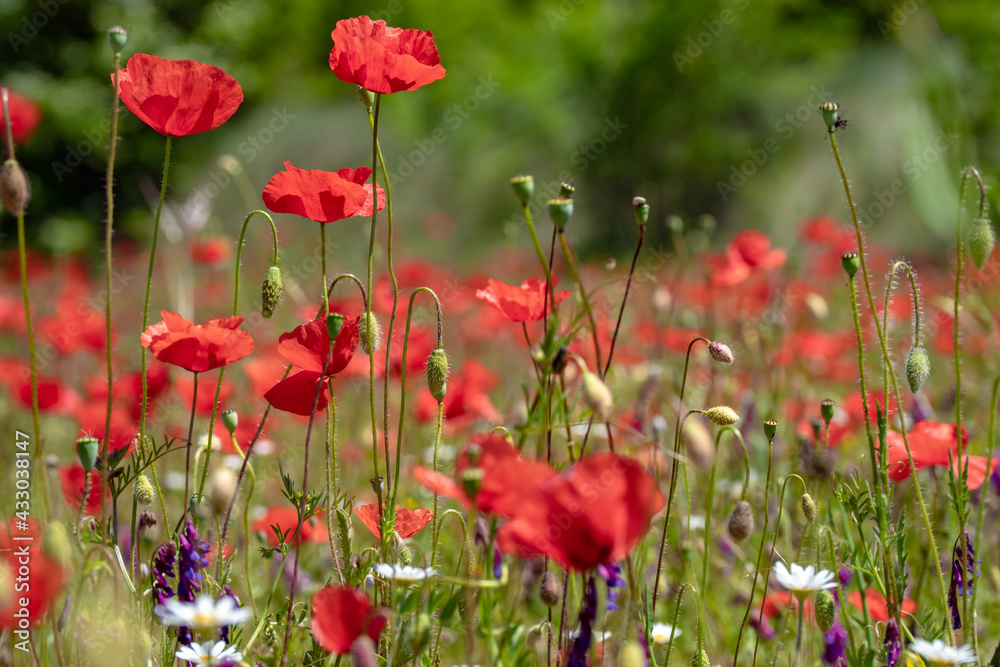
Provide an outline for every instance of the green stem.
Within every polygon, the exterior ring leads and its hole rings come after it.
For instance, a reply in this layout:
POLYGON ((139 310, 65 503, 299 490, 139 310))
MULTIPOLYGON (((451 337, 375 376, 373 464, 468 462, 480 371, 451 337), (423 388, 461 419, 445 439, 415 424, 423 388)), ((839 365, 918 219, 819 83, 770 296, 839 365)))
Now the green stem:
POLYGON ((597 370, 603 378, 603 366, 599 338, 599 334, 592 310, 589 296, 586 291, 578 271, 574 257, 567 245, 563 230, 559 230, 558 235, 560 245, 572 278, 578 289, 592 333, 593 341, 595 348, 597 370))
MULTIPOLYGON (((372 313, 372 291, 374 252, 376 236, 378 209, 377 202, 377 186, 375 175, 378 165, 378 121, 381 97, 381 93, 375 93, 374 110, 369 109, 372 138, 372 170, 373 206, 367 263, 367 272, 365 312, 366 316, 372 313)), ((376 491, 379 522, 379 551, 384 547, 383 515, 383 496, 378 458, 378 438, 375 403, 375 383, 374 356, 369 356, 369 402, 372 437, 372 451, 373 483, 376 491)), ((388 456, 385 464, 388 471, 388 456)))
MULTIPOLYGON (((253 467, 249 463, 246 456, 242 451, 238 444, 235 434, 230 434, 231 442, 235 450, 242 460, 247 462, 247 466, 250 476, 250 486, 245 500, 245 504, 243 514, 243 521, 245 545, 244 552, 245 552, 244 567, 247 587, 252 609, 254 613, 255 618, 260 618, 256 606, 250 574, 250 548, 249 511, 251 502, 255 488, 255 475, 253 467)), ((223 539, 220 530, 220 545, 223 539)), ((220 547, 219 557, 221 560, 222 552, 220 547)))
POLYGON ((327 410, 327 435, 326 462, 327 497, 327 511, 326 515, 328 539, 331 552, 341 583, 346 583, 340 556, 336 548, 334 534, 335 536, 334 516, 335 508, 334 503, 338 502, 339 493, 337 482, 337 465, 338 455, 336 443, 336 429, 337 421, 336 402, 333 389, 333 377, 327 379, 330 398, 327 410))
MULTIPOLYGON (((112 309, 112 246, 114 211, 114 171, 119 117, 118 74, 121 58, 120 52, 115 52, 113 59, 113 97, 108 162, 106 172, 106 197, 107 219, 105 234, 105 265, 106 291, 105 314, 106 346, 107 394, 105 429, 105 441, 110 437, 113 400, 112 309)), ((134 524, 131 535, 134 545, 135 531, 134 524)))
POLYGON ((733 662, 734 666, 739 664, 739 649, 741 644, 743 633, 750 615, 762 565, 762 561, 767 535, 769 520, 769 494, 770 482, 773 464, 773 439, 768 440, 768 464, 764 488, 764 521, 761 533, 761 541, 758 550, 751 591, 746 609, 737 639, 733 662))
POLYGON ((804 605, 804 599, 797 599, 798 615, 797 630, 795 652, 795 657, 794 666, 798 667, 800 658, 802 637, 803 633, 804 605))
MULTIPOLYGON (((1000 375, 993 380, 990 407, 990 416, 988 433, 989 443, 989 451, 987 459, 987 479, 983 482, 987 487, 990 483, 989 474, 993 459, 995 440, 995 419, 997 407, 998 390, 1000 390, 1000 375)), ((974 545, 975 552, 980 554, 980 540, 986 497, 981 494, 977 516, 976 531, 974 545)), ((980 586, 973 586, 971 605, 974 620, 977 597, 980 586)), ((978 656, 978 640, 977 633, 973 630, 973 650, 978 656)))

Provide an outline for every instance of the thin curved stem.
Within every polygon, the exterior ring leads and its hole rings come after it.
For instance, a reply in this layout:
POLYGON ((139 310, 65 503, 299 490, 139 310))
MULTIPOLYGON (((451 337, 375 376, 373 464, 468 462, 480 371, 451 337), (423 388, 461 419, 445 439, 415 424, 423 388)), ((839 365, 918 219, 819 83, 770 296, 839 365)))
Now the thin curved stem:
POLYGON ((757 556, 751 591, 746 609, 738 635, 734 654, 733 665, 739 664, 739 651, 744 630, 747 624, 752 607, 762 563, 762 558, 767 537, 767 532, 769 521, 769 496, 770 482, 773 464, 773 439, 768 440, 768 464, 764 488, 764 521, 761 533, 761 540, 757 556))
MULTIPOLYGON (((381 98, 381 93, 375 93, 374 110, 369 110, 372 135, 372 149, 373 209, 368 252, 366 294, 366 316, 372 314, 372 292, 374 252, 376 237, 378 210, 377 201, 377 192, 378 188, 375 177, 378 165, 378 122, 381 98)), ((384 544, 383 517, 383 496, 377 446, 378 442, 375 402, 375 373, 374 356, 369 356, 369 402, 372 438, 373 485, 376 491, 379 522, 379 539, 380 551, 384 544)), ((388 471, 388 456, 386 456, 386 465, 388 471)))
MULTIPOLYGON (((599 339, 599 335, 590 300, 577 268, 575 259, 567 244, 563 230, 558 230, 558 237, 561 248, 573 281, 577 286, 592 333, 592 337, 595 348, 597 370, 602 372, 603 366, 599 339)), ((603 379, 603 371, 601 375, 603 379)))
POLYGON ((607 361, 603 372, 603 376, 607 375, 611 365, 614 351, 629 293, 631 284, 644 239, 645 225, 639 227, 639 237, 635 252, 632 261, 624 293, 610 347, 609 348, 607 361))
MULTIPOLYGON (((119 116, 118 73, 120 67, 121 53, 116 51, 113 57, 113 98, 111 119, 110 138, 105 188, 107 215, 105 235, 105 287, 106 291, 105 312, 107 395, 105 426, 105 440, 109 437, 111 430, 111 422, 113 398, 112 309, 112 285, 113 281, 112 266, 112 247, 114 212, 114 167, 115 163, 119 116)), ((131 537, 135 545, 135 525, 132 526, 131 537)))

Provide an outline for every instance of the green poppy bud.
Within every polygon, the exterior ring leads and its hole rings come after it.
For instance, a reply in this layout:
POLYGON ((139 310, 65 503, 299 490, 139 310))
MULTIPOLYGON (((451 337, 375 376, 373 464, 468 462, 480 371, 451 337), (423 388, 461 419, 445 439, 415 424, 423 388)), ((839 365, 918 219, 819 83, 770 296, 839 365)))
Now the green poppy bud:
POLYGON ((994 232, 991 224, 988 218, 982 217, 974 220, 969 240, 969 250, 977 269, 981 270, 992 252, 995 244, 994 232))
POLYGON ((280 269, 276 266, 271 266, 267 272, 261 288, 262 304, 261 313, 266 319, 271 317, 277 305, 283 290, 283 284, 280 269))
POLYGON ((155 489, 145 474, 141 474, 136 477, 133 486, 133 493, 135 501, 141 505, 148 506, 152 504, 156 497, 155 489))
POLYGON ((443 401, 447 390, 447 379, 449 371, 449 365, 447 356, 445 350, 439 347, 433 350, 428 358, 426 368, 426 376, 427 384, 431 394, 439 403, 443 401))
POLYGON ((75 442, 80 464, 88 474, 94 467, 98 454, 100 442, 97 438, 90 436, 85 436, 80 438, 75 442))
POLYGON ((547 204, 550 217, 557 230, 563 230, 573 213, 573 203, 572 199, 562 197, 548 200, 547 204))
POLYGON ((692 667, 712 667, 711 662, 705 650, 703 649, 698 649, 692 656, 690 663, 692 667))
POLYGON ((728 521, 728 531, 730 535, 736 542, 740 542, 746 539, 753 531, 755 525, 755 521, 751 505, 746 500, 740 500, 734 507, 728 521))
POLYGON ((704 411, 704 413, 712 423, 718 426, 725 426, 737 423, 740 419, 739 415, 731 408, 727 406, 716 406, 704 411))
POLYGON ((824 589, 816 592, 814 598, 814 612, 818 628, 824 633, 828 633, 834 624, 835 616, 835 609, 833 597, 829 590, 824 589))
POLYGON ((563 591, 562 583, 558 575, 551 571, 546 571, 541 580, 539 590, 539 594, 540 598, 545 605, 550 608, 555 607, 561 599, 563 591))
POLYGON ((905 370, 908 382, 912 392, 917 393, 929 376, 930 370, 930 362, 928 354, 924 348, 920 347, 914 347, 909 351, 905 364, 905 370))
POLYGON ((15 216, 23 213, 31 199, 31 187, 27 174, 17 161, 8 159, 3 164, 0 174, 0 203, 15 216))
POLYGON ((813 498, 808 493, 804 493, 801 498, 800 502, 800 506, 807 523, 814 523, 818 517, 818 508, 813 498))
POLYGON ((526 206, 530 201, 534 194, 534 183, 533 176, 529 175, 519 175, 510 179, 510 183, 521 205, 526 206))
POLYGON ((368 356, 372 356, 379 346, 380 340, 380 326, 378 320, 374 314, 370 311, 363 314, 359 323, 360 345, 362 349, 368 356))
POLYGON ((634 197, 633 202, 633 208, 636 224, 641 227, 645 225, 648 221, 649 213, 650 209, 644 197, 634 197))
POLYGON ((328 335, 331 343, 334 343, 343 327, 344 317, 341 313, 329 313, 326 319, 328 335))

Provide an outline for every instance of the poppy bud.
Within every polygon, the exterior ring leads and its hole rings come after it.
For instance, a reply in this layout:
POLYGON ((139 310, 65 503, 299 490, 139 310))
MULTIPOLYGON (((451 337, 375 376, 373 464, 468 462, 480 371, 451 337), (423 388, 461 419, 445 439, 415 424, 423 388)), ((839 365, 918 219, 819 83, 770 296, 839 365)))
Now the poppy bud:
POLYGON ((469 465, 476 466, 482 454, 482 446, 476 443, 470 443, 466 450, 466 455, 469 465))
POLYGON ((262 285, 261 291, 262 301, 261 314, 266 318, 270 318, 276 308, 283 289, 283 284, 280 269, 276 266, 271 266, 268 270, 262 285))
POLYGON ((228 507, 230 501, 237 490, 237 476, 235 471, 228 467, 220 467, 213 472, 206 495, 209 503, 214 513, 219 514, 224 514, 228 507))
POLYGON ((820 105, 819 109, 828 128, 828 130, 832 132, 836 127, 839 114, 839 105, 834 101, 825 101, 820 105))
POLYGON ((380 342, 380 326, 375 314, 370 311, 363 314, 359 323, 360 345, 362 349, 368 356, 372 356, 379 346, 380 342))
POLYGON ((607 386, 596 373, 589 371, 585 371, 583 375, 582 382, 583 399, 587 406, 591 408, 596 418, 600 421, 605 421, 610 417, 613 405, 613 400, 612 395, 607 386))
POLYGON ((575 192, 575 186, 570 182, 560 182, 560 190, 559 197, 564 198, 572 198, 575 192))
POLYGON ((662 442, 666 434, 668 427, 667 419, 661 414, 655 414, 650 421, 650 435, 655 442, 662 442))
POLYGON ((763 421, 763 429, 767 438, 769 442, 773 440, 775 436, 778 423, 775 419, 767 419, 763 421))
POLYGON ((546 571, 541 580, 539 591, 539 597, 546 606, 551 608, 556 606, 559 602, 562 596, 563 592, 562 584, 557 574, 551 571, 546 571))
POLYGON ((740 420, 739 415, 731 408, 727 406, 716 406, 704 411, 704 413, 713 424, 720 426, 725 426, 734 424, 740 420))
POLYGON ((114 54, 120 54, 124 49, 128 40, 128 32, 120 26, 114 26, 108 30, 108 37, 110 46, 114 54))
POLYGON ((683 219, 676 215, 672 215, 667 218, 666 223, 669 230, 674 233, 679 234, 683 232, 684 228, 684 223, 683 219))
POLYGON ((326 319, 327 329, 331 344, 335 341, 343 326, 344 316, 339 313, 329 313, 326 319))
POLYGON ((350 651, 354 667, 376 667, 379 663, 375 653, 375 648, 373 640, 366 634, 362 634, 352 643, 350 651))
POLYGON ((400 564, 404 566, 412 564, 412 550, 401 540, 397 542, 397 553, 400 564))
POLYGON ((930 370, 930 362, 928 354, 924 348, 920 347, 914 347, 909 351, 905 364, 905 370, 908 382, 912 392, 917 393, 929 376, 930 370))
POLYGON ((805 493, 801 498, 800 505, 804 516, 807 522, 811 524, 818 518, 818 510, 815 502, 809 493, 805 493))
POLYGON ((821 401, 820 408, 821 416, 824 421, 828 423, 832 420, 835 412, 835 402, 831 399, 828 398, 821 401))
POLYGON ((75 442, 79 460, 86 473, 89 473, 94 467, 98 455, 99 445, 99 440, 91 436, 85 436, 80 438, 75 442))
POLYGON ((989 257, 993 250, 995 242, 993 228, 988 218, 982 217, 974 220, 969 240, 969 250, 977 269, 981 270, 985 262, 989 257))
POLYGON ((823 432, 824 423, 822 419, 816 418, 811 418, 810 423, 813 433, 814 439, 819 440, 823 432))
POLYGON ((519 175, 510 179, 510 183, 518 199, 522 206, 526 206, 532 198, 534 194, 534 185, 533 176, 529 175, 519 175))
POLYGON ((712 667, 711 662, 705 650, 703 649, 698 649, 692 656, 690 663, 692 667, 712 667))
POLYGON ((642 647, 635 641, 627 641, 619 651, 618 660, 618 667, 644 667, 646 664, 646 654, 642 647))
POLYGON ((816 592, 814 598, 814 612, 817 625, 823 633, 829 632, 833 625, 835 617, 835 609, 833 597, 829 590, 824 589, 816 592))
POLYGON ((426 377, 428 388, 431 394, 439 403, 442 402, 446 394, 447 386, 447 378, 449 370, 448 358, 444 349, 439 347, 433 350, 428 358, 426 368, 426 377))
POLYGON ((740 542, 747 538, 753 531, 755 523, 752 507, 746 500, 740 500, 734 507, 728 521, 728 530, 730 535, 735 541, 740 542))
POLYGON ((153 486, 145 474, 139 474, 134 481, 133 490, 133 495, 136 502, 144 506, 148 506, 152 504, 156 498, 156 493, 153 486))
POLYGON ((224 426, 230 434, 233 434, 238 425, 238 412, 234 409, 227 409, 221 413, 222 422, 224 426))
POLYGON ((22 214, 30 201, 31 195, 31 185, 26 173, 17 161, 8 159, 3 164, 0 174, 0 203, 14 215, 22 214))
POLYGON ((686 455, 696 466, 705 468, 710 465, 713 455, 713 438, 703 423, 698 420, 685 420, 682 429, 686 455))
POLYGON ((729 346, 720 342, 714 341, 708 345, 708 350, 712 358, 717 362, 727 364, 733 363, 735 358, 729 346))
POLYGON ((556 229, 561 231, 569 220, 573 212, 573 203, 572 199, 561 197, 548 200, 547 204, 550 217, 556 229))
POLYGON ((340 548, 343 550, 343 555, 349 555, 350 545, 350 522, 347 514, 342 509, 337 508, 336 512, 338 528, 338 540, 340 548))
POLYGON ((65 567, 69 565, 71 560, 72 554, 69 538, 64 523, 57 521, 50 521, 45 528, 43 539, 43 548, 44 552, 65 567))
POLYGON ((643 227, 648 221, 649 213, 650 209, 644 197, 634 197, 633 202, 634 215, 637 226, 643 227))
POLYGON ((369 482, 372 489, 378 496, 381 496, 384 486, 382 476, 370 478, 369 482))
POLYGON ((474 500, 477 495, 484 477, 484 472, 482 468, 473 466, 467 468, 462 471, 462 485, 465 492, 469 498, 474 500))
POLYGON ((848 276, 852 278, 855 276, 860 267, 860 255, 856 252, 850 251, 842 254, 841 259, 843 267, 848 276))

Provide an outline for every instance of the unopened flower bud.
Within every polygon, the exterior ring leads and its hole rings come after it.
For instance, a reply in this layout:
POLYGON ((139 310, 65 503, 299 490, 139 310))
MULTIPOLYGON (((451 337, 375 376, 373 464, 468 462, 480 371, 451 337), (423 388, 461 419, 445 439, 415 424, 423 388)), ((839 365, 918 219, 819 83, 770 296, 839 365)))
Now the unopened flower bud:
POLYGON ((646 654, 642 647, 636 641, 626 641, 619 651, 618 658, 618 667, 644 667, 646 664, 646 654))
POLYGON ((445 399, 447 388, 447 379, 449 371, 449 365, 446 353, 443 348, 438 347, 433 350, 428 358, 426 368, 426 377, 428 388, 431 394, 439 403, 445 399))
POLYGON ((220 168, 234 176, 239 174, 243 171, 243 167, 238 158, 229 154, 223 154, 218 158, 217 163, 220 168))
POLYGON ((905 370, 908 382, 912 392, 917 393, 929 376, 930 370, 930 362, 928 354, 924 348, 920 347, 914 347, 909 351, 905 364, 905 370))
POLYGON ((469 498, 474 500, 477 495, 483 480, 485 474, 483 469, 476 466, 472 466, 464 469, 461 475, 463 488, 466 494, 469 498))
POLYGON ((575 186, 570 182, 560 182, 560 190, 559 197, 566 198, 572 198, 575 192, 575 186))
POLYGON ((231 467, 223 466, 213 471, 206 495, 209 504, 215 514, 223 514, 227 511, 230 501, 237 490, 237 484, 238 480, 236 472, 231 467))
POLYGON ((751 505, 746 500, 740 500, 734 507, 728 521, 728 530, 730 535, 735 541, 740 542, 747 538, 753 531, 755 525, 755 521, 751 505))
POLYGON ((818 510, 815 502, 809 493, 804 493, 801 498, 800 503, 802 512, 807 522, 811 524, 818 518, 818 510))
POLYGON ((778 423, 775 419, 767 419, 763 421, 763 429, 767 438, 769 442, 773 440, 775 436, 778 423))
POLYGON ((712 667, 711 662, 705 650, 704 649, 700 649, 694 652, 690 661, 691 667, 712 667))
POLYGON ((326 321, 328 334, 331 344, 335 341, 343 327, 344 317, 341 313, 329 313, 326 318, 326 321))
POLYGON ((76 440, 76 447, 79 460, 86 473, 89 473, 94 467, 98 455, 100 442, 97 438, 90 436, 84 436, 76 440))
POLYGON ((817 590, 814 597, 814 610, 816 622, 819 629, 824 633, 829 632, 834 624, 835 616, 835 609, 833 597, 829 590, 817 590))
POLYGON ((222 422, 227 431, 231 434, 234 433, 238 425, 238 412, 234 409, 227 409, 221 413, 222 422))
POLYGON ((8 159, 3 164, 0 174, 0 203, 15 216, 24 212, 31 198, 31 189, 30 182, 25 171, 17 161, 8 159))
POLYGON ((108 37, 110 46, 114 54, 120 54, 124 49, 128 40, 128 32, 120 26, 114 26, 108 30, 108 37))
POLYGON ((727 406, 716 406, 704 411, 704 413, 713 424, 720 426, 727 426, 737 423, 740 419, 739 415, 731 408, 727 406))
POLYGON ((554 572, 550 571, 546 571, 541 580, 539 590, 539 597, 546 606, 551 608, 556 606, 562 598, 563 590, 562 584, 558 575, 554 572))
POLYGON ((64 524, 58 521, 51 521, 46 524, 43 539, 43 548, 44 552, 65 567, 70 564, 72 556, 72 549, 70 543, 69 537, 64 524))
POLYGON ((518 200, 522 206, 526 206, 530 201, 534 194, 534 185, 533 176, 529 175, 519 175, 510 179, 510 183, 518 200))
POLYGON ((839 115, 839 105, 834 101, 825 101, 820 105, 819 109, 828 128, 828 130, 832 132, 836 128, 839 115))
POLYGON ((262 299, 261 314, 266 318, 270 318, 278 304, 283 288, 283 284, 280 269, 276 266, 271 266, 267 272, 261 288, 261 295, 262 299))
POLYGON ((582 390, 584 402, 593 412, 596 419, 600 421, 605 421, 610 417, 613 405, 613 397, 608 387, 597 374, 590 371, 585 371, 582 380, 582 390))
POLYGON ((561 197, 548 200, 547 204, 550 217, 556 229, 561 231, 572 216, 573 210, 573 200, 565 197, 561 197))
POLYGON ((728 345, 713 340, 708 346, 708 350, 713 360, 720 363, 728 364, 733 363, 735 357, 728 345))
POLYGON ((645 225, 648 221, 650 207, 648 205, 644 197, 634 197, 632 202, 636 224, 641 227, 645 225))
POLYGON ((354 667, 377 667, 379 662, 376 656, 374 643, 368 635, 363 633, 352 643, 350 651, 354 667))
POLYGON ((835 402, 831 399, 828 398, 821 401, 820 406, 820 412, 823 420, 828 423, 833 419, 835 412, 835 402))
POLYGON ((995 243, 994 232, 989 218, 981 217, 974 220, 969 239, 969 250, 977 269, 981 270, 986 261, 992 253, 995 243))
POLYGON ((136 502, 143 506, 149 506, 156 500, 156 493, 153 486, 145 474, 139 474, 134 481, 133 490, 133 495, 136 502))
POLYGON ((369 311, 362 314, 359 324, 360 346, 367 356, 372 356, 379 346, 380 342, 380 326, 377 318, 373 312, 369 311))
POLYGON ((359 85, 357 88, 358 97, 360 102, 365 106, 368 111, 372 111, 373 107, 373 100, 371 94, 368 90, 363 87, 359 85))
POLYGON ((140 514, 138 520, 138 526, 140 531, 144 531, 157 525, 157 519, 155 514, 148 510, 143 510, 140 514))
POLYGON ((852 278, 855 276, 860 267, 860 255, 856 252, 850 251, 842 254, 841 259, 843 267, 848 276, 852 278))
POLYGON ((400 564, 404 566, 412 564, 412 550, 401 540, 397 540, 397 553, 400 564))

